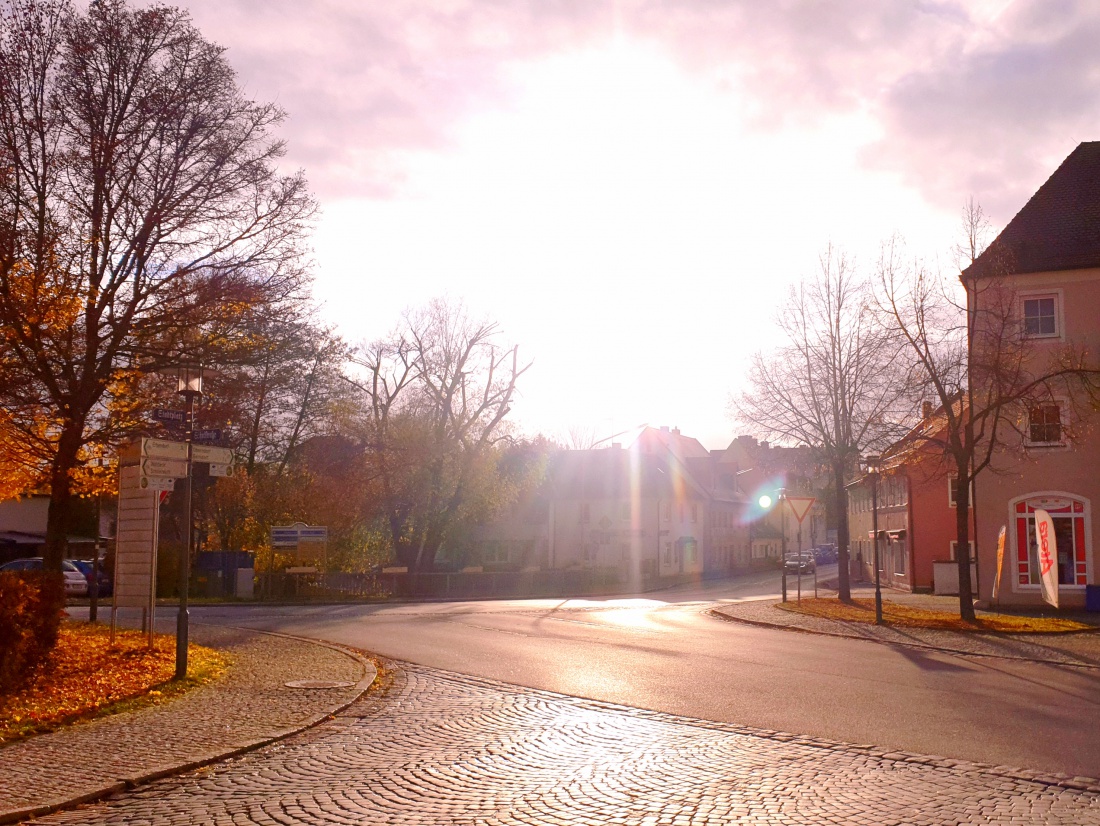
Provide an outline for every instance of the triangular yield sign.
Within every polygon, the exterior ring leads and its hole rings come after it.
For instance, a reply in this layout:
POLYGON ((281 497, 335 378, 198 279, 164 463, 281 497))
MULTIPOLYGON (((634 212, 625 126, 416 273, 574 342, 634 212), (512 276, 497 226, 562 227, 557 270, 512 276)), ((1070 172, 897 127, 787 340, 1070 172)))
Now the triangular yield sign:
POLYGON ((816 501, 816 497, 787 497, 786 500, 799 523, 801 523, 813 505, 816 501))

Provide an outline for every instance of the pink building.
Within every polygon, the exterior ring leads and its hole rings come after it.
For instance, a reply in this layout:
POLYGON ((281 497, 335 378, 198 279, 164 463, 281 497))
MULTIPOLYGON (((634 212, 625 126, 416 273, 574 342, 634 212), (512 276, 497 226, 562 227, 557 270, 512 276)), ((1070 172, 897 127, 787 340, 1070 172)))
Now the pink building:
MULTIPOLYGON (((1100 502, 1100 440, 1089 404, 1078 404, 1068 387, 1065 395, 1019 410, 1018 431, 998 454, 993 469, 979 475, 974 490, 977 517, 978 595, 989 602, 996 573, 997 536, 1002 526, 1007 530, 1006 552, 999 597, 1000 604, 1041 605, 1034 512, 1039 507, 1051 513, 1055 528, 1060 606, 1080 609, 1086 602, 1086 587, 1100 584, 1095 554, 1092 508, 1100 502)), ((971 300, 981 301, 983 289, 999 283, 1010 290, 1033 363, 1048 363, 1070 349, 1090 353, 1094 360, 1100 347, 1100 142, 1081 143, 1017 214, 985 253, 961 274, 971 300)))

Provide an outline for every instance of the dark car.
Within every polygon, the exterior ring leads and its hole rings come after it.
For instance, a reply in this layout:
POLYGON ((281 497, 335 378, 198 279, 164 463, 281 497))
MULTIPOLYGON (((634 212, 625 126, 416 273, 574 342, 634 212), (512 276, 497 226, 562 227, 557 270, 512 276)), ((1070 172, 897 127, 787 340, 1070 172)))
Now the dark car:
POLYGON ((813 556, 818 564, 828 564, 837 562, 837 551, 834 545, 828 544, 816 546, 813 551, 813 556))
MULTIPOLYGON (((88 583, 83 573, 69 560, 62 560, 65 592, 67 596, 86 596, 88 592, 88 583)), ((41 557, 34 557, 14 560, 1 566, 0 571, 37 571, 43 569, 43 561, 41 557)))
MULTIPOLYGON (((98 597, 103 597, 110 596, 112 592, 112 581, 109 573, 106 569, 104 563, 101 561, 98 568, 98 575, 97 579, 98 585, 98 597)), ((81 572, 85 576, 89 589, 88 593, 91 594, 91 587, 93 579, 93 560, 70 560, 81 572)))
POLYGON ((788 573, 811 573, 816 571, 816 562, 812 553, 806 551, 801 554, 797 553, 788 554, 785 559, 785 568, 788 573))

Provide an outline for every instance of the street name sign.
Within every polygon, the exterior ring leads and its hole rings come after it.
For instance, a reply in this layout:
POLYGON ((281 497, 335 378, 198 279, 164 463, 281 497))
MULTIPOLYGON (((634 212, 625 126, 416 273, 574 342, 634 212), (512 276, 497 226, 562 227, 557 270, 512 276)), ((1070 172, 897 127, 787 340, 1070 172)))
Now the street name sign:
POLYGON ((223 434, 222 429, 204 429, 194 431, 192 438, 194 442, 200 442, 211 443, 221 441, 223 434))
POLYGON ((154 419, 163 423, 173 426, 183 426, 186 422, 186 412, 182 410, 178 410, 155 408, 152 415, 154 419))

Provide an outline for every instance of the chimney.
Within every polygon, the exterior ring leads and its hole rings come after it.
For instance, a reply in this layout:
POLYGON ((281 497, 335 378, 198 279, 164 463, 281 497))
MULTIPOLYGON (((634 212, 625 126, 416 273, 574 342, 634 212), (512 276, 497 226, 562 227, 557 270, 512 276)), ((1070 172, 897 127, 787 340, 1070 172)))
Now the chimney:
POLYGON ((620 442, 613 442, 611 446, 613 450, 621 450, 622 448, 622 443, 620 442))
POLYGON ((681 436, 679 428, 673 428, 671 432, 673 436, 681 436))
POLYGON ((666 426, 662 425, 660 428, 661 432, 665 432, 665 433, 669 432, 669 430, 668 426, 666 426))
POLYGON ((923 401, 921 409, 921 416, 922 420, 926 420, 932 417, 933 413, 933 404, 929 401, 923 401))
POLYGON ((766 450, 770 449, 770 445, 768 441, 764 440, 763 440, 759 443, 761 449, 766 450))

